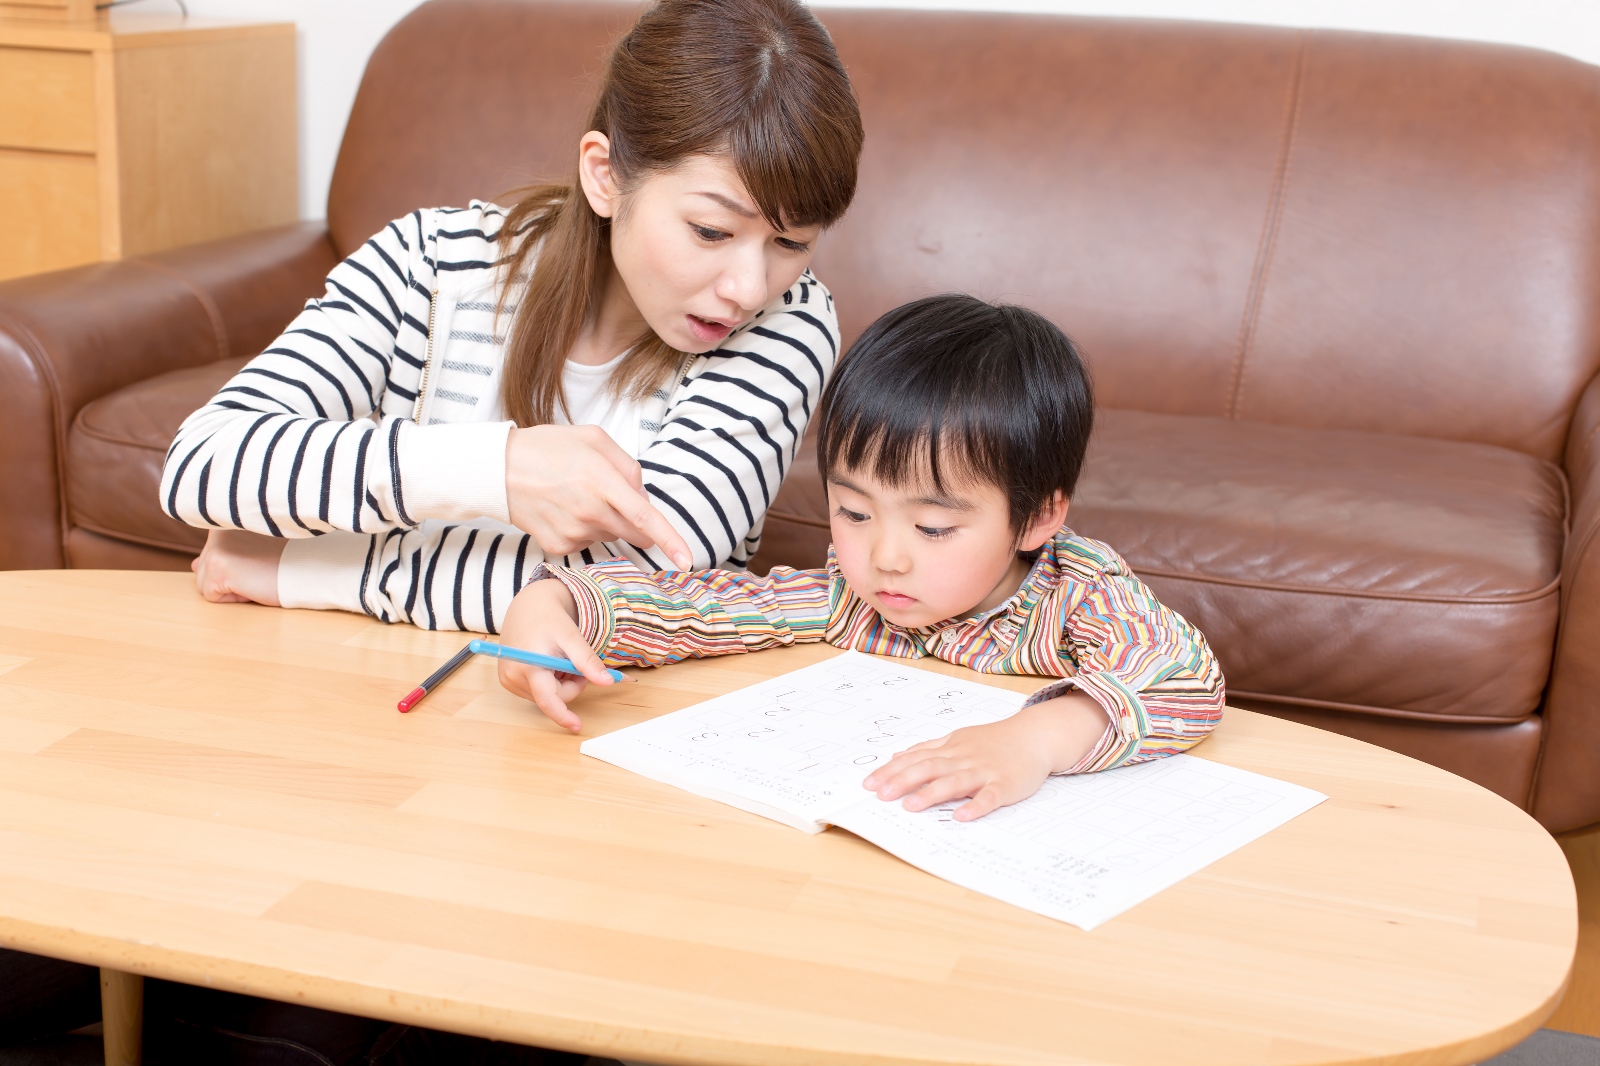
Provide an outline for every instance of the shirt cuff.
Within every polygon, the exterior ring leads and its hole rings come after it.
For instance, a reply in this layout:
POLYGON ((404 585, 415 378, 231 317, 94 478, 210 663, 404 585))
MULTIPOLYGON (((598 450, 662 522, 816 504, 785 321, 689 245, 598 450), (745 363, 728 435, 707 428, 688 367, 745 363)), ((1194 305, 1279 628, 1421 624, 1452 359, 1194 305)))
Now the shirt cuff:
POLYGON ((506 453, 508 436, 515 423, 507 422, 471 423, 412 426, 400 433, 396 446, 399 480, 395 496, 413 525, 428 519, 461 521, 484 517, 510 523, 506 486, 506 453))
POLYGON ((286 608, 335 609, 365 614, 362 598, 362 578, 374 540, 374 536, 340 531, 316 537, 289 539, 279 560, 277 586, 280 605, 286 608))
POLYGON ((1099 739, 1073 766, 1058 772, 1064 774, 1095 772, 1119 766, 1138 750, 1141 735, 1138 731, 1136 717, 1127 713, 1116 698, 1102 686, 1088 683, 1094 675, 1080 675, 1056 681, 1035 692, 1022 706, 1027 707, 1066 695, 1073 690, 1083 692, 1095 700, 1107 714, 1107 724, 1099 739))
POLYGON ((577 625, 584 638, 599 657, 609 665, 613 665, 606 656, 614 632, 614 618, 605 592, 596 580, 583 570, 564 567, 554 567, 541 563, 532 572, 528 583, 553 578, 566 587, 574 599, 578 615, 577 625))

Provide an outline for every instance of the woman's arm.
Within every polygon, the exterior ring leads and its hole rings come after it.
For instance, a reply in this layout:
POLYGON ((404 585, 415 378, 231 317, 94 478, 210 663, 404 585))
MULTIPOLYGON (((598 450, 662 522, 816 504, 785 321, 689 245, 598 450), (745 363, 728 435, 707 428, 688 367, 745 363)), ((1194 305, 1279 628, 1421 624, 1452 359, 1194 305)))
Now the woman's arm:
MULTIPOLYGON (((788 303, 778 303, 720 348, 697 359, 675 393, 658 434, 639 461, 644 493, 689 545, 694 570, 729 564, 742 568, 759 545, 760 522, 787 469, 836 360, 839 330, 829 294, 807 274, 788 292, 788 303)), ((392 529, 364 543, 350 545, 344 571, 362 575, 333 606, 365 611, 387 621, 408 621, 425 628, 502 632, 511 602, 536 564, 548 557, 553 565, 576 568, 618 557, 645 571, 663 571, 674 564, 659 550, 612 538, 562 555, 499 523, 430 522, 417 529, 392 529)), ((299 602, 292 587, 287 603, 299 602)), ((539 427, 576 432, 572 427, 539 427)))
POLYGON ((185 420, 169 452, 163 472, 161 504, 171 516, 200 527, 247 530, 276 537, 307 538, 335 531, 370 533, 415 525, 426 518, 481 514, 506 518, 504 459, 509 422, 420 427, 409 420, 427 344, 427 309, 433 279, 427 220, 420 211, 387 226, 330 273, 323 297, 311 301, 273 346, 248 364, 205 406, 185 420))
MULTIPOLYGON (((658 435, 640 458, 646 494, 683 536, 694 555, 694 568, 746 565, 759 546, 761 522, 789 468, 838 356, 839 330, 830 293, 807 271, 785 296, 718 348, 695 360, 666 413, 658 435)), ((663 569, 667 562, 656 552, 631 552, 624 544, 605 544, 605 549, 632 559, 649 569, 663 569)))
POLYGON ((511 422, 417 425, 411 421, 427 350, 430 299, 437 269, 488 270, 501 213, 489 204, 466 209, 422 211, 392 223, 332 272, 323 298, 312 301, 286 332, 181 427, 164 468, 162 503, 170 515, 227 534, 210 538, 197 567, 202 592, 214 600, 240 599, 364 612, 389 621, 412 620, 432 628, 495 630, 516 587, 518 557, 556 555, 619 535, 641 545, 664 544, 661 556, 691 562, 680 536, 644 496, 638 465, 594 427, 541 426, 512 432, 511 422), (507 471, 535 472, 517 479, 518 501, 539 505, 513 516, 507 471), (469 527, 486 519, 500 527, 471 542, 469 527), (513 519, 535 535, 532 540, 502 524, 513 519), (256 545, 251 533, 295 542, 256 545), (499 541, 505 555, 485 548, 499 541))

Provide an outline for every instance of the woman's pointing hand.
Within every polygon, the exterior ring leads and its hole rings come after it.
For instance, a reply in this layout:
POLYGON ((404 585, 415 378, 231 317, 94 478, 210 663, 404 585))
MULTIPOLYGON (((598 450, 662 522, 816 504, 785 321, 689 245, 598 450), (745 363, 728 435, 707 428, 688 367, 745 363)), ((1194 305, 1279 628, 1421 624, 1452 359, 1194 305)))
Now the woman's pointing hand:
POLYGON ((544 425, 511 430, 507 446, 507 498, 511 522, 531 536, 547 555, 564 556, 598 541, 622 540, 641 548, 658 547, 681 569, 692 569, 694 560, 685 540, 644 494, 641 468, 600 427, 544 425))

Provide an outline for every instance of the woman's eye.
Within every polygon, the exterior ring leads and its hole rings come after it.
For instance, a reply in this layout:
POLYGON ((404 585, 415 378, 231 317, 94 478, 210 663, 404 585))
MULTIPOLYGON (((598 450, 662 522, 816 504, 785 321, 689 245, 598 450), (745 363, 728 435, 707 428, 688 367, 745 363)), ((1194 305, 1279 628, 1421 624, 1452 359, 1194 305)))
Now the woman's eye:
POLYGON ((918 526, 917 529, 924 535, 932 539, 940 539, 949 536, 955 532, 956 527, 934 527, 918 526))
POLYGON ((691 228, 700 239, 709 242, 716 242, 727 239, 730 235, 724 231, 709 227, 690 223, 691 228))
POLYGON ((805 253, 810 250, 809 243, 797 241, 786 238, 777 238, 778 245, 788 251, 799 253, 805 253))
POLYGON ((843 507, 839 507, 836 511, 836 515, 852 523, 858 523, 868 521, 867 515, 851 511, 843 507))

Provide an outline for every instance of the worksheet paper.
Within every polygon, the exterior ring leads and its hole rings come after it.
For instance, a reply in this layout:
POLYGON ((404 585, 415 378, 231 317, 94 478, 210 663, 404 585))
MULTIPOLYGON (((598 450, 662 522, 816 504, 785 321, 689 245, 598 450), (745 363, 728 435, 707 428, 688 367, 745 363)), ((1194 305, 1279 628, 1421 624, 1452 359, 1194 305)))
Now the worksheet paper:
POLYGON ((1033 797, 969 823, 951 817, 960 801, 913 813, 864 791, 861 779, 903 749, 963 727, 1001 720, 1020 709, 1024 695, 850 652, 818 664, 582 743, 581 752, 628 770, 814 833, 834 824, 857 834, 917 867, 964 887, 1088 930, 1307 811, 1327 797, 1305 788, 1184 754, 1096 774, 1050 777, 1033 797))

